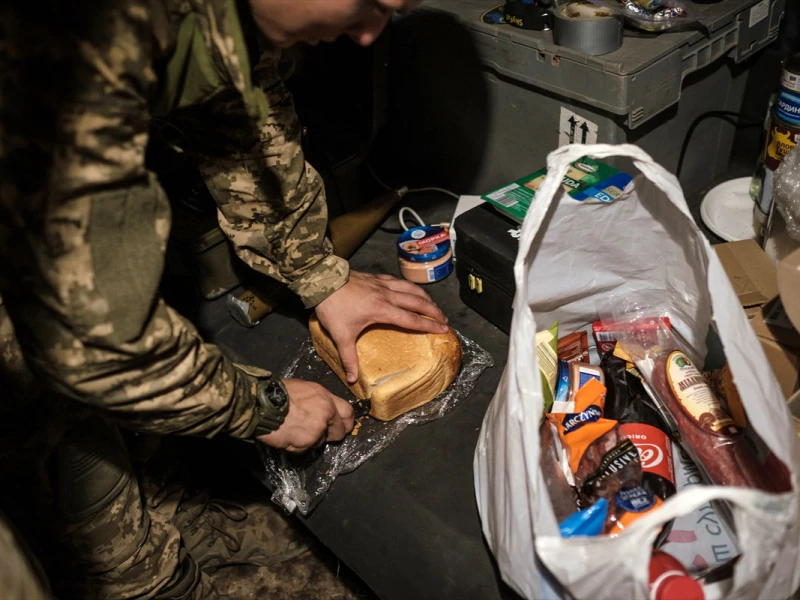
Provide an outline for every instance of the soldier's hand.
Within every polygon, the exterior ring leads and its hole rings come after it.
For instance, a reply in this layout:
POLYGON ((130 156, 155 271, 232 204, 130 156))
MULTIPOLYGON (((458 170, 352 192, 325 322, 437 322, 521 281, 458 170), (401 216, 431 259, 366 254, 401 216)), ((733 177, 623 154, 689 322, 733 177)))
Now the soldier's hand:
POLYGON ((351 271, 349 281, 316 307, 317 316, 336 344, 349 382, 356 382, 358 374, 358 359, 356 351, 356 341, 360 333, 367 327, 374 324, 388 324, 412 330, 431 333, 444 333, 448 331, 447 318, 426 293, 418 286, 408 281, 397 279, 388 275, 374 275, 351 271))
POLYGON ((332 394, 319 384, 300 380, 288 379, 283 381, 289 396, 289 408, 284 421, 278 429, 257 439, 267 445, 295 453, 301 453, 311 448, 320 446, 327 441, 339 441, 353 429, 354 423, 352 406, 346 401, 332 394))

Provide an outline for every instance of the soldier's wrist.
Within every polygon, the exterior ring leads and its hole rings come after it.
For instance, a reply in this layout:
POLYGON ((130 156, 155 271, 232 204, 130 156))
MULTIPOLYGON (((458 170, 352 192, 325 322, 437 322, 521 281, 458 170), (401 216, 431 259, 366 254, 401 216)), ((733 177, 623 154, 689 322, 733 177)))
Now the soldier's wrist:
POLYGON ((282 425, 289 410, 289 397, 285 386, 279 378, 270 378, 259 381, 256 387, 255 400, 256 425, 251 436, 256 437, 266 435, 276 430, 282 425))
POLYGON ((349 264, 347 260, 331 254, 322 260, 300 279, 290 284, 290 289, 299 296, 306 308, 313 308, 343 286, 349 279, 349 264))

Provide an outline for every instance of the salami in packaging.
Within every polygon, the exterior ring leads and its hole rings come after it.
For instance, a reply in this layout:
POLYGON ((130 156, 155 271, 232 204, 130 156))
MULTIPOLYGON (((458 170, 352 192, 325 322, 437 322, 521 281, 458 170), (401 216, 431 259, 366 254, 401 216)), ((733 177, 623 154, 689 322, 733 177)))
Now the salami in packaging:
MULTIPOLYGON (((681 347, 675 336, 666 324, 654 329, 636 328, 635 323, 638 315, 631 320, 634 326, 624 329, 624 337, 619 340, 626 352, 634 359, 635 363, 676 423, 681 433, 682 446, 705 474, 708 480, 714 484, 757 488, 772 492, 772 486, 763 476, 757 459, 722 402, 714 394, 704 377, 681 347)), ((653 321, 651 314, 646 321, 653 321)))

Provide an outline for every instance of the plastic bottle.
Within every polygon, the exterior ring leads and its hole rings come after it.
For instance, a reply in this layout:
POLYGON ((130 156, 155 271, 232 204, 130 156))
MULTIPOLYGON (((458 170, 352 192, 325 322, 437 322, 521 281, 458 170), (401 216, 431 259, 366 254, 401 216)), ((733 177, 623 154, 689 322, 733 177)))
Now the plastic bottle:
POLYGON ((794 137, 800 125, 800 66, 800 52, 787 57, 783 64, 779 91, 771 96, 767 113, 765 147, 759 157, 750 187, 750 194, 754 201, 753 222, 757 240, 763 244, 766 225, 771 210, 774 173, 783 158, 783 153, 769 152, 775 135, 794 137))
POLYGON ((651 600, 704 600, 705 596, 702 586, 690 576, 681 563, 671 555, 658 551, 653 551, 649 565, 649 576, 650 596, 651 600))

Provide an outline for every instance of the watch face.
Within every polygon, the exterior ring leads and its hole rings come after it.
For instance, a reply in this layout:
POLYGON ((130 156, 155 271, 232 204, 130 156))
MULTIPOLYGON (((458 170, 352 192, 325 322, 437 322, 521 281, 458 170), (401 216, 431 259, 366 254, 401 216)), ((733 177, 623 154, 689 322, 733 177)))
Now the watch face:
POLYGON ((279 382, 273 381, 266 387, 266 393, 267 399, 275 408, 283 408, 288 401, 288 397, 282 385, 279 382))

